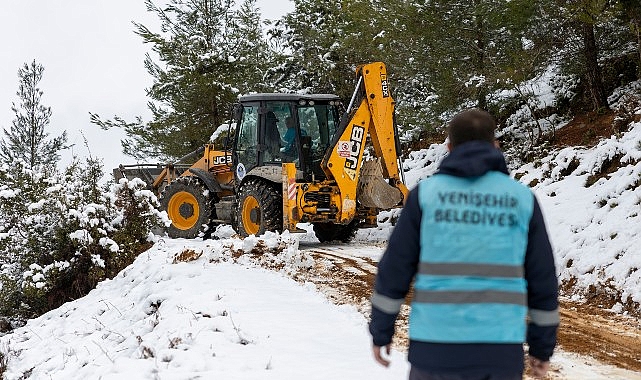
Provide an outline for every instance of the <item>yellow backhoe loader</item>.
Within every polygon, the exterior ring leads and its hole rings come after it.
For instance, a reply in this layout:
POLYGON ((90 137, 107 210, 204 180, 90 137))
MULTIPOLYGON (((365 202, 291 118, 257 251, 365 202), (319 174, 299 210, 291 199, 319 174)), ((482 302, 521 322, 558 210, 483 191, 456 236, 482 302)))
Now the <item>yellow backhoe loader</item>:
POLYGON ((403 180, 399 140, 394 118, 394 101, 391 95, 385 64, 378 62, 360 66, 357 70, 357 86, 344 115, 340 118, 341 101, 338 96, 326 94, 306 95, 272 93, 241 96, 232 116, 236 129, 230 122, 226 147, 219 149, 210 144, 172 164, 121 166, 113 171, 116 178, 142 177, 157 194, 172 223, 167 232, 170 237, 194 238, 215 224, 230 223, 241 236, 260 235, 267 231, 283 231, 300 232, 296 223, 311 223, 318 239, 323 242, 332 240, 349 241, 359 227, 375 226, 379 211, 402 206, 408 192, 403 180), (371 143, 368 160, 363 160, 367 141, 371 143), (184 164, 198 157, 198 162, 184 164))

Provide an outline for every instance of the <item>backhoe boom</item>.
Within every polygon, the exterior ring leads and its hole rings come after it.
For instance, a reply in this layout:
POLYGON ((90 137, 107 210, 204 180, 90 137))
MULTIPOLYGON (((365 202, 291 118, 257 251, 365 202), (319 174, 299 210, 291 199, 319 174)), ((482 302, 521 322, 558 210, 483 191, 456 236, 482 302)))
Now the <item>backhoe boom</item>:
MULTIPOLYGON (((406 199, 408 191, 402 180, 396 129, 394 122, 394 101, 391 95, 385 66, 381 61, 360 66, 357 70, 358 83, 350 104, 357 108, 348 110, 348 120, 341 125, 333 146, 327 153, 322 166, 328 176, 336 181, 343 199, 342 220, 350 220, 354 217, 357 198, 368 207, 387 209, 406 199), (376 158, 380 159, 382 176, 368 175, 367 181, 362 181, 364 147, 369 133, 376 158), (378 193, 385 194, 385 197, 372 197, 378 193), (389 179, 389 185, 384 181, 383 177, 389 179)), ((377 168, 367 168, 368 174, 373 173, 377 168)))

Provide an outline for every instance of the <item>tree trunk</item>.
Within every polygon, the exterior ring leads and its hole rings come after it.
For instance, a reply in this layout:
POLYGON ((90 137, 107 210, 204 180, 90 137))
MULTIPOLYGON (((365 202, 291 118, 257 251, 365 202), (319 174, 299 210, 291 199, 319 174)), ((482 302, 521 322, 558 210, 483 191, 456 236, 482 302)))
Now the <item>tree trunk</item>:
MULTIPOLYGON (((476 36, 476 70, 479 75, 485 74, 485 51, 484 20, 480 12, 476 16, 475 22, 477 31, 476 36)), ((476 94, 477 100, 477 107, 483 110, 487 110, 487 91, 485 82, 478 85, 476 94)), ((475 1, 476 6, 480 5, 480 1, 475 1)))
POLYGON ((598 65, 598 50, 595 37, 593 24, 586 22, 581 22, 581 26, 584 46, 584 55, 586 67, 585 72, 587 83, 587 90, 592 104, 593 110, 609 109, 602 79, 601 71, 598 65))
POLYGON ((641 79, 641 19, 637 19, 633 20, 633 27, 636 32, 637 42, 637 46, 639 57, 639 61, 637 67, 637 79, 641 79))

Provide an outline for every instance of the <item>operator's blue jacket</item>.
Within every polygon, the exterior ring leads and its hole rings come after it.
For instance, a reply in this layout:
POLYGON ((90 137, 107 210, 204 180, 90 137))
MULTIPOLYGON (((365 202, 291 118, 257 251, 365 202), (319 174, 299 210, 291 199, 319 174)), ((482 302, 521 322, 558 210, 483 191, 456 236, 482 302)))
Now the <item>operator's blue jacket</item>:
POLYGON ((542 360, 548 360, 554 349, 558 324, 558 282, 552 251, 539 205, 532 192, 525 186, 510 178, 503 154, 490 143, 475 141, 459 145, 444 159, 435 175, 423 181, 411 192, 379 264, 372 304, 370 330, 375 346, 384 346, 390 343, 394 332, 394 322, 414 279, 414 293, 411 307, 409 360, 415 368, 436 373, 517 373, 523 371, 523 342, 527 340, 530 355, 542 360))

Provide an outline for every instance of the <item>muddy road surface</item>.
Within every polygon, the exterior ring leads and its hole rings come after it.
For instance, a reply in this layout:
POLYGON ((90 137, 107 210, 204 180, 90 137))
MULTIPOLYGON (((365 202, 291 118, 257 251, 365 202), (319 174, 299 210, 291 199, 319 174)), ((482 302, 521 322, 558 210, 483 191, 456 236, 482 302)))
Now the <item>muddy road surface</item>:
MULTIPOLYGON (((547 379, 618 379, 641 380, 641 320, 631 317, 618 315, 599 308, 563 300, 561 306, 561 324, 559 332, 559 346, 552 361, 552 367, 547 379)), ((326 245, 308 242, 300 242, 300 249, 310 254, 315 259, 315 267, 305 279, 312 282, 336 304, 353 304, 364 316, 369 316, 369 302, 375 278, 377 262, 383 252, 383 245, 352 244, 346 245, 326 245)), ((393 344, 396 349, 407 350, 407 319, 409 307, 404 305, 397 323, 397 336, 393 344)))

